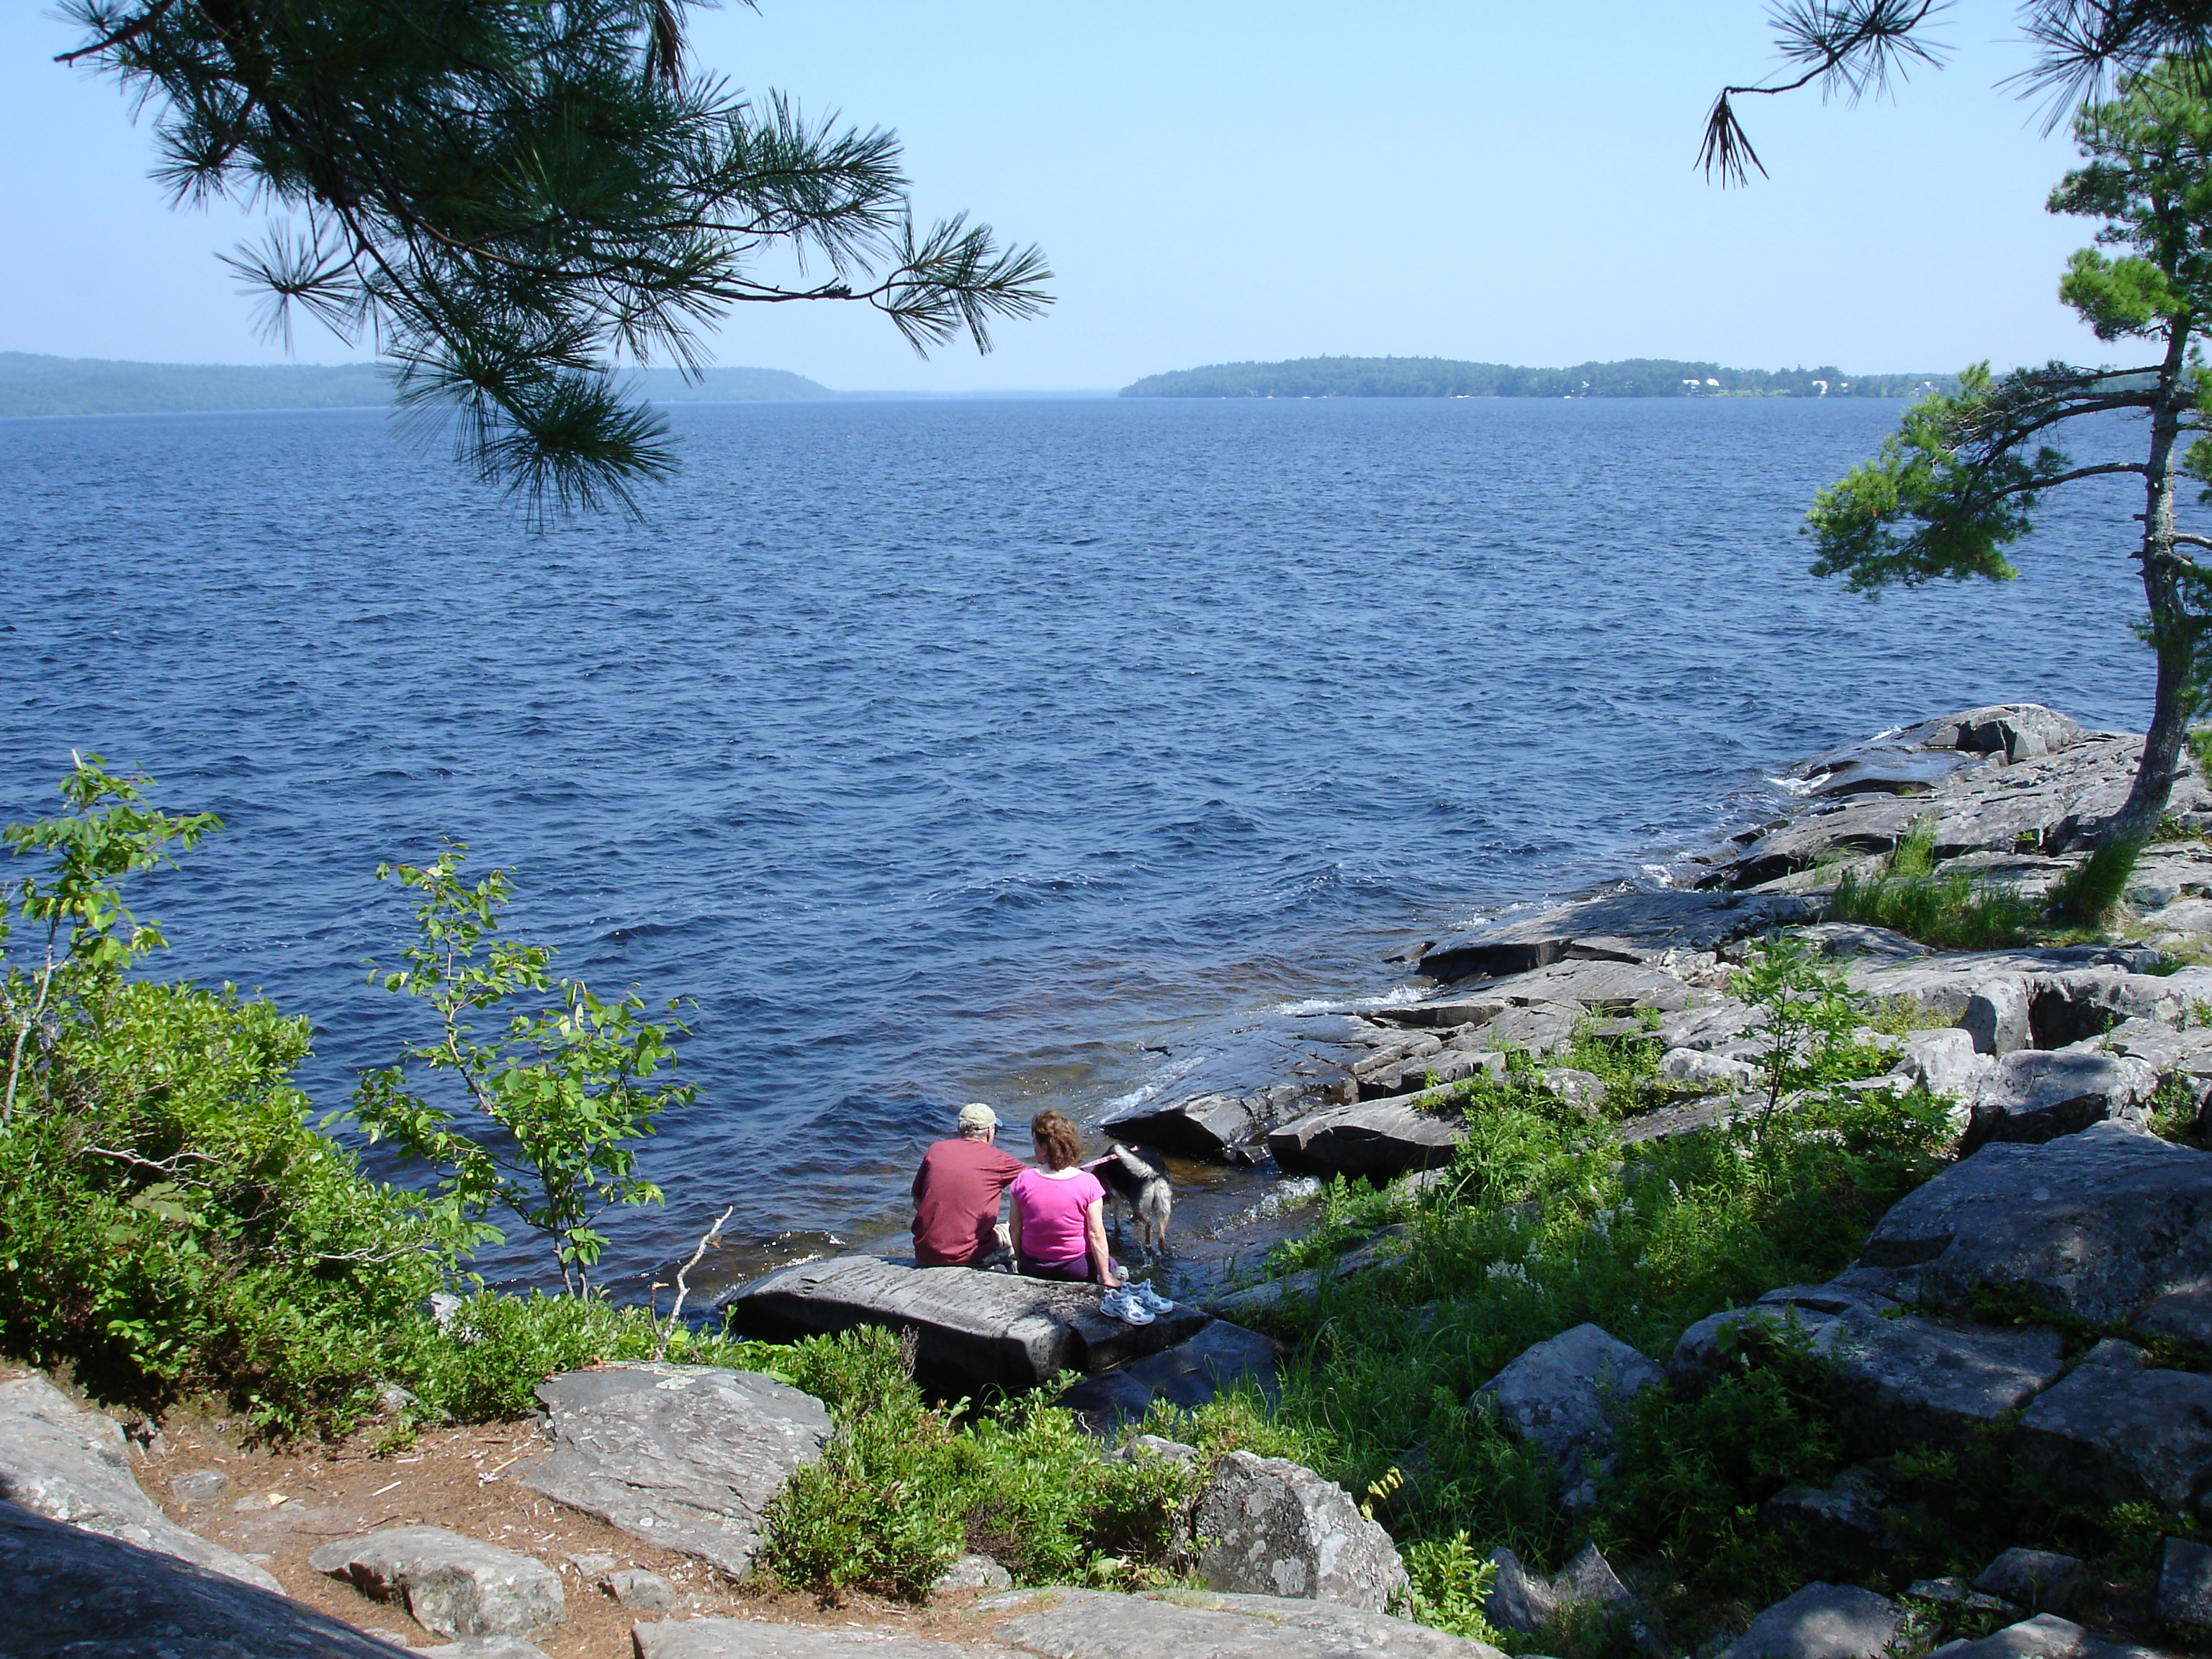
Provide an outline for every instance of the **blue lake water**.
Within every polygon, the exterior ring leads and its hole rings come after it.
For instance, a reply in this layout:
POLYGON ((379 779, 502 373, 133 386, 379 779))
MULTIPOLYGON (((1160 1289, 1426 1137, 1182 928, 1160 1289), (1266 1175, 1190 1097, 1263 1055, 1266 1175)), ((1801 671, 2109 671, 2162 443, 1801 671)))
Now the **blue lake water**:
POLYGON ((1772 803, 1765 779, 1788 758, 1948 708, 2024 697, 2138 730, 2148 707, 2124 482, 2079 486, 2021 556, 2024 580, 1861 600, 1808 577, 1798 525, 1813 489, 1875 447, 1899 406, 1870 401, 1105 402, 696 405, 672 410, 687 467, 635 523, 601 518, 532 533, 505 505, 373 412, 0 422, 0 817, 40 814, 74 745, 146 769, 172 808, 217 811, 228 830, 142 894, 171 936, 170 971, 256 988, 316 1022, 307 1086, 329 1106, 400 1039, 392 1000, 363 985, 362 960, 397 951, 404 908, 370 872, 452 836, 520 873, 520 930, 559 945, 568 971, 698 1001, 685 1068, 704 1096, 648 1155, 669 1206, 617 1218, 617 1276, 662 1259, 730 1202, 744 1239, 880 1224, 951 1106, 980 1097, 1018 1119, 1049 1103, 1087 1115, 1288 1000, 1379 993, 1403 972, 1382 959, 1488 907, 1640 872, 1772 803))

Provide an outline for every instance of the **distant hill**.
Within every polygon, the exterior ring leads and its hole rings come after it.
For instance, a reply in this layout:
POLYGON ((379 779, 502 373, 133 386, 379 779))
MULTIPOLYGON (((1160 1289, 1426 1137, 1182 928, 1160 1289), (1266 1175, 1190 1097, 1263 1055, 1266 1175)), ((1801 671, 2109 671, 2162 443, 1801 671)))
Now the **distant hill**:
POLYGON ((1552 369, 1427 358, 1320 357, 1272 363, 1239 362, 1156 374, 1121 389, 1121 397, 1243 398, 1655 397, 1711 396, 1821 397, 1906 397, 1929 387, 1954 389, 1955 376, 1893 374, 1848 376, 1832 366, 1777 371, 1733 369, 1711 363, 1658 360, 1628 360, 1552 369))
MULTIPOLYGON (((391 403, 390 382, 379 364, 240 366, 147 363, 0 352, 0 417, 377 407, 391 403)), ((817 399, 834 397, 830 390, 796 374, 766 368, 708 368, 699 383, 686 382, 676 369, 641 371, 641 388, 648 398, 663 402, 817 399)))

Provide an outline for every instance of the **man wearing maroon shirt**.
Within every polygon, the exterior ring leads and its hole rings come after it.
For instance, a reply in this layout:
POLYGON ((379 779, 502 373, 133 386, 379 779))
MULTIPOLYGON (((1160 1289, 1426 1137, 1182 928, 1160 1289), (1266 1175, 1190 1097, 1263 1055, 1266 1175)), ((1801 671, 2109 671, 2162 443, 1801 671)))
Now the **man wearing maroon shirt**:
POLYGON ((998 1119, 989 1106, 977 1102, 963 1107, 957 1115, 958 1138, 936 1141, 927 1152, 911 1188, 916 1211, 912 1228, 918 1265, 978 1267, 1000 1250, 998 1220, 1003 1194, 1024 1165, 994 1145, 998 1119))

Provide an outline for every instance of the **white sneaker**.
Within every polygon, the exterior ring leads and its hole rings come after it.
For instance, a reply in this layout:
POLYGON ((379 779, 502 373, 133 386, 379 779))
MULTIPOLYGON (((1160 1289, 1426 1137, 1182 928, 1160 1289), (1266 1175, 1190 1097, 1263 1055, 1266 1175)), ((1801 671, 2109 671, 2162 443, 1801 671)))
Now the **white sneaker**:
POLYGON ((1153 1322, 1154 1316, 1152 1310, 1134 1297, 1126 1286, 1107 1292, 1101 1301, 1100 1312, 1134 1326, 1147 1325, 1153 1322))
POLYGON ((1125 1286, 1126 1291, 1133 1299, 1156 1316, 1174 1311, 1176 1304, 1163 1296, 1148 1282, 1129 1281, 1125 1286))

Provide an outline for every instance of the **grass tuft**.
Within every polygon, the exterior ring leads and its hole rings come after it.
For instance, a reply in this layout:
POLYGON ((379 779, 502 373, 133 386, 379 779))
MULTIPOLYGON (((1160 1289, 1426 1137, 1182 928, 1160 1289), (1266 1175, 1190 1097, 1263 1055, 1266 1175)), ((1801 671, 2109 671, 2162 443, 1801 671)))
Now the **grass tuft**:
POLYGON ((2115 838, 2099 844, 2085 862, 2053 885, 2049 896, 2057 919, 2069 927, 2095 929, 2106 925, 2124 896, 2143 846, 2142 842, 2115 838))
POLYGON ((1851 871, 1842 878, 1828 906, 1826 918, 1886 927, 1938 949, 1976 950, 2016 943, 2027 937, 2039 919, 2035 905, 2018 894, 1976 884, 1964 871, 1948 877, 1934 874, 1935 823, 1923 818, 1906 831, 1882 872, 1868 879, 1851 871))

